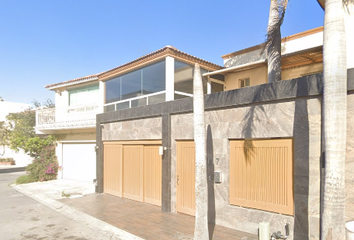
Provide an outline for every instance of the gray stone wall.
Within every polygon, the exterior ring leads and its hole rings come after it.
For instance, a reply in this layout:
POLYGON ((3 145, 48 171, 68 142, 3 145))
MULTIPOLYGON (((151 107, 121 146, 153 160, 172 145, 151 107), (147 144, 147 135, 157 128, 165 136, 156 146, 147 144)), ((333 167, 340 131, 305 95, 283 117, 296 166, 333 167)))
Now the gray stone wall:
POLYGON ((347 191, 346 196, 346 221, 354 221, 354 91, 348 95, 347 102, 347 141, 346 164, 346 187, 347 191))
MULTIPOLYGON (((212 186, 209 190, 214 196, 210 196, 210 200, 215 198, 214 206, 208 206, 214 214, 210 220, 222 226, 257 234, 258 224, 263 221, 270 222, 271 232, 278 231, 284 232, 284 225, 290 222, 293 239, 307 239, 307 235, 312 239, 319 239, 320 180, 321 131, 321 103, 319 98, 310 98, 277 103, 272 103, 219 110, 206 111, 208 163, 208 167, 216 171, 222 171, 224 181, 220 184, 214 184, 209 181, 212 186), (229 205, 229 139, 256 138, 273 138, 275 137, 290 137, 294 139, 294 171, 295 217, 253 209, 250 209, 229 205)), ((193 114, 181 114, 171 116, 171 133, 172 145, 171 173, 172 177, 171 186, 172 211, 176 211, 176 141, 181 140, 193 140, 193 114)), ((214 171, 208 171, 210 175, 214 171)))
POLYGON ((153 118, 139 119, 137 120, 123 121, 103 124, 102 133, 102 141, 114 141, 145 140, 161 140, 162 136, 162 122, 161 117, 155 117, 153 118))

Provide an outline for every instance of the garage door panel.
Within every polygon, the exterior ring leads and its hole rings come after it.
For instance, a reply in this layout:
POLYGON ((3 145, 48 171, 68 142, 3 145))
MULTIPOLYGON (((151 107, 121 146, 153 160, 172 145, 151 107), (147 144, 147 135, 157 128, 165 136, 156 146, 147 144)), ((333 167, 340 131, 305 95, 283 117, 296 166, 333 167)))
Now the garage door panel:
POLYGON ((126 144, 119 142, 106 142, 104 145, 104 192, 138 201, 144 202, 160 206, 161 204, 162 158, 159 154, 159 145, 144 145, 139 142, 136 144, 126 144))
POLYGON ((183 213, 190 215, 195 215, 195 147, 193 141, 184 142, 177 142, 177 211, 183 213))
POLYGON ((122 197, 122 157, 123 149, 122 145, 104 145, 104 192, 107 193, 117 196, 122 197))
POLYGON ((139 146, 123 146, 123 196, 130 199, 139 201, 143 201, 143 146, 141 145, 139 146))
POLYGON ((95 143, 64 143, 63 146, 63 162, 62 164, 63 178, 66 179, 78 180, 91 181, 96 178, 96 160, 95 143))
POLYGON ((161 172, 162 174, 161 163, 162 159, 159 153, 159 146, 144 146, 144 202, 150 203, 156 205, 161 206, 161 172))

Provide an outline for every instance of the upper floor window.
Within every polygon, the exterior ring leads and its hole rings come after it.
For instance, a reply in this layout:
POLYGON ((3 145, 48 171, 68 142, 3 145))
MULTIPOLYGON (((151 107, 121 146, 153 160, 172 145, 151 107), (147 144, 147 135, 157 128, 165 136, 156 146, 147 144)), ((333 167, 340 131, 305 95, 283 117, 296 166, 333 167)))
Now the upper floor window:
POLYGON ((106 103, 110 103, 118 101, 136 97, 153 93, 165 90, 165 61, 162 61, 142 68, 106 81, 106 103))
MULTIPOLYGON (((193 84, 194 66, 175 60, 174 70, 175 68, 174 77, 174 90, 182 93, 193 94, 193 84)), ((203 90, 206 95, 207 89, 207 80, 203 78, 203 90)), ((186 96, 175 94, 175 99, 177 99, 186 96)), ((207 70, 201 68, 201 74, 203 74, 207 72, 207 70)))
POLYGON ((98 100, 99 84, 94 84, 96 85, 91 85, 83 87, 72 89, 68 91, 69 95, 69 106, 88 105, 93 104, 97 104, 98 100))
POLYGON ((242 78, 244 79, 239 79, 239 88, 241 88, 245 87, 250 86, 250 78, 242 78))

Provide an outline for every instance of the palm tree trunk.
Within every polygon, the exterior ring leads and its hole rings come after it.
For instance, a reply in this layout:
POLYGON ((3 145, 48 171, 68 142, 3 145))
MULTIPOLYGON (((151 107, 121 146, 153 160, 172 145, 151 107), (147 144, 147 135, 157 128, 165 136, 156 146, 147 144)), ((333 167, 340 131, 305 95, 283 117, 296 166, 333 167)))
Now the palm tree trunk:
POLYGON ((207 182, 206 159, 206 135, 204 115, 204 98, 202 80, 200 69, 199 65, 196 63, 194 68, 193 93, 194 130, 194 136, 196 156, 195 159, 196 168, 195 181, 195 200, 196 210, 195 223, 194 240, 209 240, 208 223, 208 195, 207 182))
POLYGON ((345 221, 345 198, 346 194, 345 189, 345 162, 347 114, 347 78, 346 55, 346 40, 342 0, 326 0, 325 5, 324 36, 324 85, 323 102, 324 106, 325 148, 325 169, 324 192, 321 235, 323 239, 327 240, 334 239, 345 239, 345 229, 344 225, 345 221))
POLYGON ((279 9, 278 0, 271 0, 269 13, 268 28, 268 38, 271 31, 272 32, 271 41, 267 48, 268 70, 268 81, 269 83, 281 80, 281 38, 280 25, 277 24, 279 20, 279 9))

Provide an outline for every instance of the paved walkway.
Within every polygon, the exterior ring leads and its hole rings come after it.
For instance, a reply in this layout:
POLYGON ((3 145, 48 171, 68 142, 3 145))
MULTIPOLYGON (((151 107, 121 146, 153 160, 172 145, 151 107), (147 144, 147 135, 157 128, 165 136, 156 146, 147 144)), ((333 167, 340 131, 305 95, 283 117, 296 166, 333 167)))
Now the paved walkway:
MULTIPOLYGON (((62 199, 60 201, 90 215, 117 227, 147 240, 152 240, 156 239, 163 240, 188 240, 193 239, 194 225, 194 217, 182 214, 169 213, 161 212, 161 207, 113 196, 106 194, 91 194, 82 198, 72 199, 62 199)), ((229 239, 256 240, 256 236, 219 226, 210 225, 209 228, 213 240, 227 240, 229 239)))
MULTIPOLYGON (((188 240, 193 239, 194 223, 194 217, 181 214, 168 213, 162 212, 160 207, 134 201, 105 194, 94 194, 94 188, 91 183, 66 180, 57 180, 47 182, 18 185, 14 188, 55 210, 77 221, 82 222, 99 231, 107 232, 108 239, 131 239, 162 240, 188 240)), ((219 226, 210 225, 209 228, 213 240, 227 240, 231 239, 242 240, 257 240, 258 238, 254 235, 219 226)))

